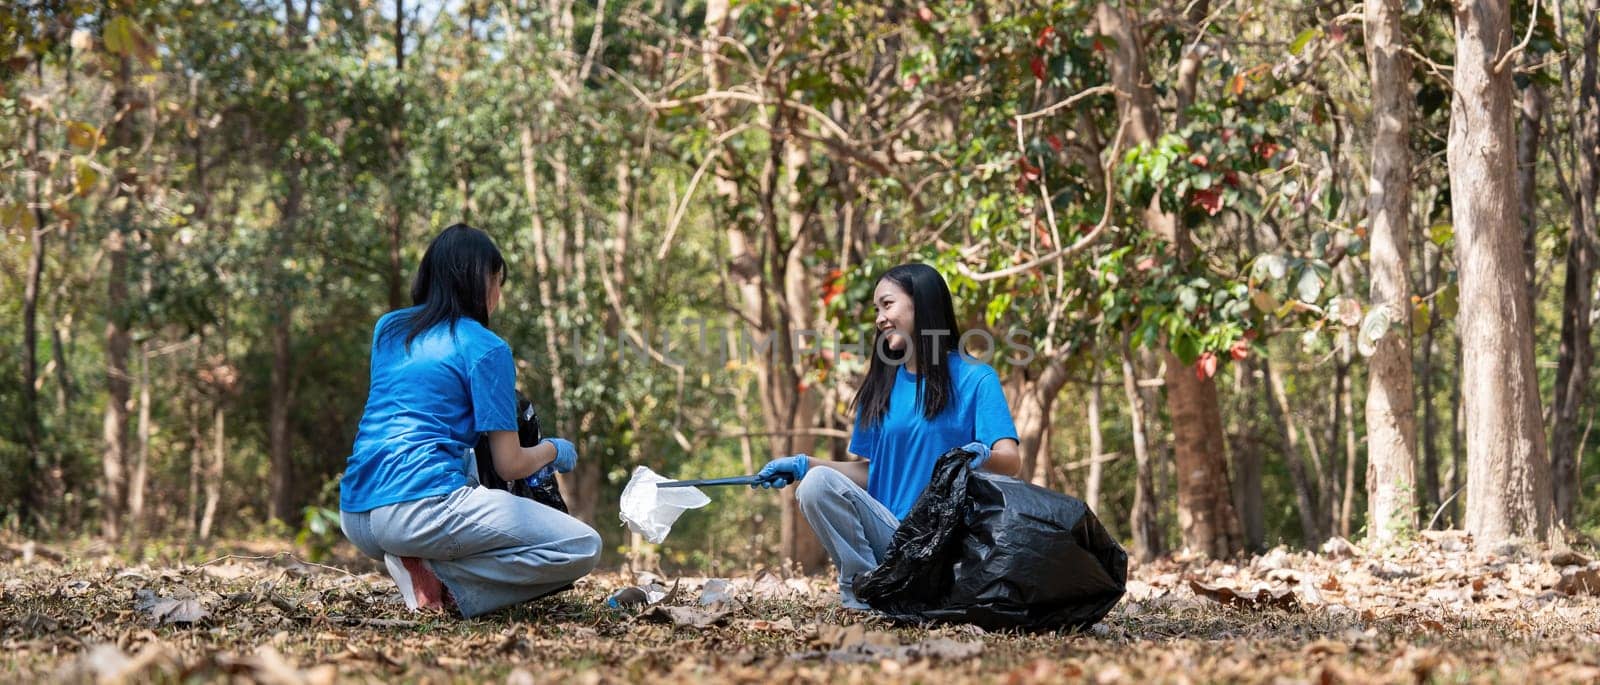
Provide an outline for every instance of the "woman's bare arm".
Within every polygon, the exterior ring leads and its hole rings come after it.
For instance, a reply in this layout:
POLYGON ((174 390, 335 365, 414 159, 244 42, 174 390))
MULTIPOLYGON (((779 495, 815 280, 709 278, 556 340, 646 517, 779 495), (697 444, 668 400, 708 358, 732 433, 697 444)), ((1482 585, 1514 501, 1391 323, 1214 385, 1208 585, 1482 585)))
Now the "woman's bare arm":
POLYGON ((1018 440, 1007 438, 998 441, 991 447, 990 458, 983 464, 982 469, 990 472, 1008 476, 1017 477, 1021 473, 1022 465, 1018 440))
POLYGON ((514 481, 528 477, 555 460, 557 453, 554 445, 542 442, 532 447, 521 447, 518 433, 513 431, 491 431, 489 437, 495 471, 503 480, 514 481))

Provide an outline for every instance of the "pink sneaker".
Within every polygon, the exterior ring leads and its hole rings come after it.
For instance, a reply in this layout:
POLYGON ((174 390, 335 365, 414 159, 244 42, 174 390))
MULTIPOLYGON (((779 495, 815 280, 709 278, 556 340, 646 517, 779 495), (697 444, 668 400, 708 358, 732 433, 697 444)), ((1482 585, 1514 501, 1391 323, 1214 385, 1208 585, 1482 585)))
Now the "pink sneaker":
POLYGON ((422 559, 411 557, 400 557, 386 553, 384 559, 387 570, 399 588, 408 608, 414 611, 425 610, 446 610, 449 598, 446 588, 422 559))

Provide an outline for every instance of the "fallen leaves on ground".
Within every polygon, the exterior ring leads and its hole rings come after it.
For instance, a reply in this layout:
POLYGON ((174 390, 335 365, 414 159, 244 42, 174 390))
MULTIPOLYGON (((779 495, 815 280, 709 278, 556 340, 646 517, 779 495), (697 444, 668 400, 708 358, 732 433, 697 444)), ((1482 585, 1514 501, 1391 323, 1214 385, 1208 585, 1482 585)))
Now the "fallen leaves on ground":
POLYGON ((1317 554, 1280 549, 1232 562, 1168 559, 1135 568, 1124 600, 1102 623, 1083 633, 1017 634, 950 625, 908 626, 840 608, 832 581, 762 569, 721 579, 607 572, 584 579, 571 591, 472 621, 408 612, 382 569, 362 559, 315 566, 281 554, 221 558, 204 564, 162 563, 126 564, 100 550, 70 550, 19 542, 0 561, 0 670, 8 680, 79 682, 223 680, 269 683, 430 681, 579 682, 831 682, 849 683, 948 682, 1059 683, 1270 681, 1332 683, 1535 680, 1544 683, 1600 680, 1600 567, 1591 551, 1479 546, 1463 533, 1429 533, 1407 546, 1377 548, 1335 540, 1317 554), (636 606, 613 610, 605 600, 621 589, 640 584, 651 590, 636 606))

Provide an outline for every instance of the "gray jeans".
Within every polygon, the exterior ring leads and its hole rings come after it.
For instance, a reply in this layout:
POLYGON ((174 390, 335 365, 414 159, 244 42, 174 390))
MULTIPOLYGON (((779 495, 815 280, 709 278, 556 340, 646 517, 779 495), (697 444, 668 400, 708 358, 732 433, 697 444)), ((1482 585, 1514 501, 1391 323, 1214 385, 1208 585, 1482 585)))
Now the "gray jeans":
POLYGON ((839 571, 840 592, 843 606, 853 609, 868 609, 868 605, 856 599, 853 589, 854 576, 875 569, 881 563, 899 522, 889 510, 844 474, 831 468, 819 467, 808 471, 797 487, 796 496, 801 511, 839 571))
POLYGON ((341 512, 341 524, 346 537, 366 555, 380 560, 386 554, 424 559, 453 597, 459 611, 466 617, 478 616, 552 592, 591 572, 598 561, 602 541, 595 531, 573 517, 523 497, 473 484, 456 490, 447 495, 384 506, 366 513, 341 512))

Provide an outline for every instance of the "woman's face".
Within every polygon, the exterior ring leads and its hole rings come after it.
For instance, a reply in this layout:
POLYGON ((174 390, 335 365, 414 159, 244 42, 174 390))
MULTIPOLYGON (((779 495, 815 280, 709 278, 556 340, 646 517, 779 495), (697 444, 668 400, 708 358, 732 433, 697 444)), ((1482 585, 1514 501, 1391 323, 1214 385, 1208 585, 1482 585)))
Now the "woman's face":
POLYGON ((501 287, 502 277, 500 273, 494 273, 489 275, 486 285, 486 298, 487 312, 491 315, 497 310, 500 303, 501 295, 501 287))
POLYGON ((875 326, 885 338, 888 348, 899 353, 905 351, 914 330, 914 315, 911 297, 900 285, 889 279, 882 279, 877 284, 874 294, 874 305, 876 309, 875 326))

